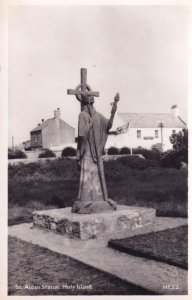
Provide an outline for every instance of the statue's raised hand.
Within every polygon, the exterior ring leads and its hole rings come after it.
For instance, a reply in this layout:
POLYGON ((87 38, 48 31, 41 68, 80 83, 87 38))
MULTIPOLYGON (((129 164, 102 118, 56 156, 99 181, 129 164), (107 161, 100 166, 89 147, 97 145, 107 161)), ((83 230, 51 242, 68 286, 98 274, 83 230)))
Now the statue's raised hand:
POLYGON ((119 93, 117 93, 114 98, 114 103, 113 101, 112 106, 111 115, 114 115, 117 109, 117 102, 118 102, 120 98, 119 93))
POLYGON ((114 98, 115 102, 118 102, 120 100, 120 96, 119 93, 116 93, 115 97, 114 98))

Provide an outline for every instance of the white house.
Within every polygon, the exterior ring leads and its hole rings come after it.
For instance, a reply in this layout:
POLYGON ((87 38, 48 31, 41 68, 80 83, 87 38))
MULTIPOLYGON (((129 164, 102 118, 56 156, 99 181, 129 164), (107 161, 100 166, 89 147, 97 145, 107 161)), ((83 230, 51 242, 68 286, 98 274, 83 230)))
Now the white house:
POLYGON ((54 111, 54 117, 46 120, 42 119, 42 122, 30 132, 31 140, 31 147, 33 150, 38 149, 48 149, 55 150, 62 149, 67 146, 72 144, 73 146, 75 143, 75 129, 63 120, 61 118, 61 113, 60 108, 56 108, 58 109, 54 111))
POLYGON ((109 135, 106 147, 106 149, 112 146, 120 148, 124 146, 131 148, 143 147, 144 148, 151 149, 155 145, 159 144, 163 146, 163 151, 167 150, 172 149, 172 145, 170 142, 170 137, 173 133, 177 133, 186 127, 186 123, 180 118, 179 114, 179 110, 176 104, 171 107, 171 113, 118 113, 116 122, 119 126, 114 129, 115 123, 112 129, 114 133, 109 135))

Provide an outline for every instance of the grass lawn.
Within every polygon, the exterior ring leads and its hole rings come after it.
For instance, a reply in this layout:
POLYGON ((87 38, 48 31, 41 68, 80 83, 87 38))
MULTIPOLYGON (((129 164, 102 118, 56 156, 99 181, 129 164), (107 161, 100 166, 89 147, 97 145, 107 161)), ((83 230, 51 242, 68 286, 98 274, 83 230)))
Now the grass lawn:
POLYGON ((183 226, 176 228, 148 234, 136 236, 129 238, 109 241, 108 245, 113 248, 118 250, 124 252, 138 256, 156 260, 180 267, 186 269, 188 268, 188 226, 183 226))
POLYGON ((88 266, 69 257, 51 251, 47 249, 17 239, 9 236, 9 243, 8 247, 9 251, 8 258, 8 294, 11 295, 149 295, 153 293, 142 288, 126 282, 117 278, 116 277, 88 266), (87 286, 91 289, 77 289, 81 286, 87 286), (75 286, 74 290, 68 288, 68 286, 75 286), (29 286, 34 286, 37 288, 29 289, 29 286), (50 289, 52 285, 56 289, 50 289))

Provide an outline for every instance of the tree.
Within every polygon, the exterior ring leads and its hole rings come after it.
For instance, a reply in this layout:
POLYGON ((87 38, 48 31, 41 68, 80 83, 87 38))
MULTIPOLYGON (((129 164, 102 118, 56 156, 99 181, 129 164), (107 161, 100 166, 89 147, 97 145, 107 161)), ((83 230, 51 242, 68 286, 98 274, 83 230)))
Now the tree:
POLYGON ((174 134, 172 134, 171 138, 170 136, 170 140, 173 146, 173 149, 177 152, 181 152, 179 153, 186 154, 187 156, 188 150, 188 130, 186 129, 184 129, 178 133, 174 134))
POLYGON ((183 129, 183 130, 176 134, 172 134, 172 135, 170 138, 170 142, 171 142, 173 146, 173 150, 166 151, 163 155, 163 158, 161 162, 162 166, 167 167, 173 167, 180 168, 182 163, 183 162, 187 163, 188 161, 188 131, 187 129, 183 129))

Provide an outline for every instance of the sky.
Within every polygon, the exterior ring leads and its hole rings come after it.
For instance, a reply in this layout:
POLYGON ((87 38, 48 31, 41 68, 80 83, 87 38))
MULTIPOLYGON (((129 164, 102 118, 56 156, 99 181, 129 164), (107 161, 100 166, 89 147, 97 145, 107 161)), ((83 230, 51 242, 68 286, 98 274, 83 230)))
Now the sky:
POLYGON ((80 68, 87 68, 87 80, 92 89, 100 92, 100 97, 95 99, 95 108, 108 118, 110 116, 111 104, 116 93, 120 92, 120 99, 117 112, 169 113, 172 105, 177 104, 180 110, 180 115, 187 123, 187 64, 188 37, 187 24, 187 9, 183 6, 122 6, 118 5, 114 6, 28 6, 12 6, 9 10, 9 72, 8 76, 9 84, 9 146, 14 136, 15 145, 30 139, 30 132, 43 119, 53 118, 54 110, 59 107, 61 111, 61 118, 76 129, 80 107, 79 103, 74 96, 67 95, 67 89, 76 87, 80 82, 80 68))

